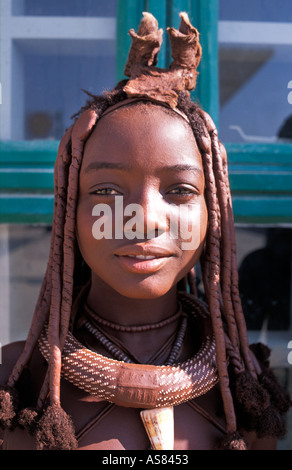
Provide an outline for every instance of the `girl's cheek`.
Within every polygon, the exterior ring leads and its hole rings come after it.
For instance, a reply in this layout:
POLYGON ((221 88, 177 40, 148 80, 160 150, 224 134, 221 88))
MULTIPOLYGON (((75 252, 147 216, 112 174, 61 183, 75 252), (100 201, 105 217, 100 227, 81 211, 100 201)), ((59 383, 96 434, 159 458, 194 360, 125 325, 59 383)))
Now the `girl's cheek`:
POLYGON ((205 207, 203 207, 199 204, 186 204, 179 206, 179 225, 178 223, 179 230, 178 237, 181 243, 181 249, 184 251, 196 251, 200 246, 205 235, 206 231, 206 214, 205 207))

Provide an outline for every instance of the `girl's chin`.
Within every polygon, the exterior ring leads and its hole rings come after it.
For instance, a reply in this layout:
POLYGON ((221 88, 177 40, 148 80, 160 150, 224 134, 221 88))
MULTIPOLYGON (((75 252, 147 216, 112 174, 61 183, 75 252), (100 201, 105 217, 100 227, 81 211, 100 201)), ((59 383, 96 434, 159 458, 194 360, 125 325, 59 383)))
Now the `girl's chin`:
POLYGON ((149 299, 149 300, 158 298, 162 297, 168 293, 171 290, 172 286, 171 287, 162 289, 163 288, 152 287, 136 288, 132 286, 133 287, 122 289, 120 287, 115 291, 120 295, 127 298, 132 299, 138 299, 136 300, 142 299, 146 300, 149 299))
POLYGON ((112 282, 112 278, 108 283, 105 279, 101 282, 93 283, 95 289, 99 292, 103 292, 111 298, 111 295, 116 298, 116 295, 131 299, 155 299, 164 296, 174 288, 176 288, 176 282, 168 280, 165 282, 157 276, 147 276, 146 278, 138 280, 133 278, 127 280, 121 277, 117 282, 112 282))

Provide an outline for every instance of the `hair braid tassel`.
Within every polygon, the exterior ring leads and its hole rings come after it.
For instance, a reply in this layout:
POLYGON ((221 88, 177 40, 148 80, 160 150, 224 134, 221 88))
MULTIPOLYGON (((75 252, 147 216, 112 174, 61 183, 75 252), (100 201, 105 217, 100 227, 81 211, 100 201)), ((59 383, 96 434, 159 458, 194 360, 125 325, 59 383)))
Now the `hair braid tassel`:
POLYGON ((16 416, 17 412, 19 399, 18 394, 16 389, 8 386, 2 386, 0 389, 0 427, 4 427, 10 429, 12 429, 15 423, 16 416))

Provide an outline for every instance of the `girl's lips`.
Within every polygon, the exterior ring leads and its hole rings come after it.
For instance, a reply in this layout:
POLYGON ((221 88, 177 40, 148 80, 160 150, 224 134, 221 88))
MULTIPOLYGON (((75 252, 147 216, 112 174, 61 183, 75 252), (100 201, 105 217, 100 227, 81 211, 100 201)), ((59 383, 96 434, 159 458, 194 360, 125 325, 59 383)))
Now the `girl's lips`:
POLYGON ((116 256, 119 261, 124 268, 131 272, 136 273, 149 274, 157 272, 160 269, 167 263, 171 256, 165 256, 157 257, 153 255, 145 255, 147 256, 139 255, 136 256, 132 255, 124 255, 122 256, 116 256))
POLYGON ((157 244, 149 244, 145 243, 143 244, 139 244, 129 245, 123 246, 116 250, 114 255, 122 257, 122 256, 137 257, 143 256, 144 257, 153 257, 157 258, 168 257, 174 255, 173 250, 168 247, 157 244))

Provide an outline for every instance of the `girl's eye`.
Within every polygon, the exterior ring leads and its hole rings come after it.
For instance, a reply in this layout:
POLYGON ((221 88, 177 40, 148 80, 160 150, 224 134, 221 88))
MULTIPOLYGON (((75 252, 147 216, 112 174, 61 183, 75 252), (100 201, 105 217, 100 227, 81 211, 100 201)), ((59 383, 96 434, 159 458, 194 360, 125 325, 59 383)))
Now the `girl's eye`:
POLYGON ((177 188, 175 188, 169 191, 168 194, 173 195, 186 196, 199 194, 198 193, 195 189, 196 188, 179 187, 177 188))
POLYGON ((92 194, 96 195, 105 196, 115 196, 120 195, 122 194, 118 191, 112 188, 100 188, 93 191, 92 194))

